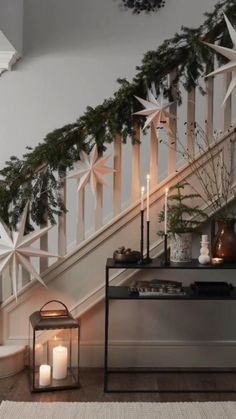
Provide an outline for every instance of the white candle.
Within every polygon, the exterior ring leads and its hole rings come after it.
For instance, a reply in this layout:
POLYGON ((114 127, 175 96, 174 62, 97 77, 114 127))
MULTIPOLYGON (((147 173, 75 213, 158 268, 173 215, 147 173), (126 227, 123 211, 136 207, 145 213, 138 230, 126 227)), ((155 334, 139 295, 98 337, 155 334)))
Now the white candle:
POLYGON ((147 219, 146 217, 147 221, 150 221, 150 176, 148 173, 146 177, 147 183, 147 219))
POLYGON ((46 365, 41 365, 39 369, 39 385, 43 387, 49 386, 51 381, 51 369, 50 365, 48 365, 44 364, 46 365))
POLYGON ((219 265, 217 264, 222 264, 223 262, 223 258, 212 258, 212 264, 217 265, 215 264, 219 265))
POLYGON ((144 208, 144 195, 145 189, 143 185, 141 188, 141 210, 145 209, 144 208))
POLYGON ((168 188, 165 188, 165 198, 164 213, 164 233, 167 234, 167 209, 168 193, 168 188))
POLYGON ((53 378, 56 379, 62 379, 66 378, 67 374, 67 348, 60 345, 53 349, 53 378))

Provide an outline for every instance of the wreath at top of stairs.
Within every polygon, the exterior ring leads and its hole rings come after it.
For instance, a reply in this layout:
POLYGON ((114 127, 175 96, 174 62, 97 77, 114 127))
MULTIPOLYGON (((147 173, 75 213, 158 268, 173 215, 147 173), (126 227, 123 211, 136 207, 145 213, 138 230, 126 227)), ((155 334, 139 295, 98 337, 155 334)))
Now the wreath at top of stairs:
POLYGON ((161 8, 165 6, 165 0, 122 0, 125 9, 132 9, 134 14, 140 14, 140 12, 144 12, 143 11, 147 13, 152 12, 156 12, 161 8))

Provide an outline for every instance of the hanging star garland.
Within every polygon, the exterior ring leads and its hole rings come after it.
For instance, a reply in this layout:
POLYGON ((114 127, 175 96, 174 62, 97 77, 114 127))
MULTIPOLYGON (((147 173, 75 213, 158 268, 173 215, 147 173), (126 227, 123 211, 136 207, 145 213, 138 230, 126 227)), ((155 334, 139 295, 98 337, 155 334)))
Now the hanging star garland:
POLYGON ((24 235, 26 220, 27 219, 28 205, 26 205, 21 217, 18 231, 10 231, 4 223, 0 221, 0 275, 8 265, 11 271, 13 294, 17 300, 17 287, 19 268, 19 264, 28 272, 32 275, 31 278, 37 279, 42 285, 46 286, 44 282, 31 263, 28 257, 58 257, 58 256, 42 250, 31 247, 31 244, 47 233, 52 226, 46 227, 40 230, 24 235))
POLYGON ((231 61, 228 62, 228 63, 215 70, 206 76, 207 77, 219 74, 221 74, 229 72, 233 72, 233 76, 227 91, 223 102, 222 105, 223 106, 230 95, 234 89, 236 85, 236 32, 232 25, 225 14, 224 13, 224 17, 234 48, 232 49, 224 47, 223 47, 205 42, 203 43, 205 44, 231 61))
POLYGON ((106 155, 98 158, 98 154, 97 145, 95 144, 89 154, 86 154, 83 150, 80 154, 80 159, 75 165, 75 171, 66 177, 70 179, 74 178, 79 180, 77 191, 78 192, 85 187, 87 183, 90 183, 92 191, 95 197, 95 201, 96 203, 97 188, 97 184, 101 184, 107 186, 109 185, 105 177, 106 174, 114 172, 112 168, 106 166, 106 163, 110 157, 110 155, 106 155))
POLYGON ((174 134, 169 122, 170 117, 175 119, 175 115, 174 115, 167 111, 167 110, 173 102, 170 103, 164 99, 162 88, 160 91, 160 95, 157 99, 154 95, 151 90, 148 90, 148 100, 145 100, 136 96, 135 96, 138 101, 146 108, 135 113, 135 115, 143 116, 147 117, 145 124, 143 128, 144 129, 153 124, 156 130, 162 126, 166 129, 168 133, 172 135, 174 134))

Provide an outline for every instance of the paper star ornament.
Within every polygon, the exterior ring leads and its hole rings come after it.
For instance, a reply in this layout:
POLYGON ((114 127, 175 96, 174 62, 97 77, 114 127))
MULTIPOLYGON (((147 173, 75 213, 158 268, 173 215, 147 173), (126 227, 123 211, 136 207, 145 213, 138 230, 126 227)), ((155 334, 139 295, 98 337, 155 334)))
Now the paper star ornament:
POLYGON ((171 128, 169 121, 170 118, 174 118, 176 116, 167 111, 167 110, 173 102, 171 103, 165 100, 163 94, 163 89, 160 93, 160 96, 156 99, 151 90, 148 90, 148 100, 145 100, 136 96, 135 96, 138 101, 146 108, 135 113, 135 115, 139 115, 147 117, 144 127, 144 129, 153 124, 154 128, 159 128, 162 126, 171 134, 173 134, 173 130, 171 128))
POLYGON ((207 75, 207 77, 228 72, 233 72, 233 76, 227 91, 223 102, 222 105, 223 106, 235 87, 236 85, 236 32, 226 15, 224 15, 224 19, 225 19, 230 36, 231 39, 234 47, 233 49, 227 48, 205 42, 203 43, 205 44, 228 59, 229 59, 229 62, 207 75))
POLYGON ((46 286, 42 279, 30 262, 29 257, 58 257, 58 256, 42 250, 31 247, 31 244, 47 233, 52 226, 46 227, 37 231, 24 235, 26 221, 27 217, 28 205, 26 205, 21 217, 18 231, 10 231, 4 223, 0 221, 0 275, 8 265, 9 266, 12 280, 13 295, 17 298, 17 289, 19 266, 20 265, 33 276, 30 277, 37 279, 42 285, 46 286))
POLYGON ((74 178, 79 180, 77 191, 78 192, 85 187, 87 183, 90 183, 92 191, 94 195, 96 201, 97 189, 97 184, 101 184, 107 186, 109 185, 105 177, 106 174, 114 172, 112 168, 106 166, 106 163, 110 157, 110 155, 106 155, 98 158, 98 154, 97 145, 95 144, 89 154, 86 154, 83 150, 80 154, 80 159, 75 165, 75 171, 66 177, 70 179, 74 178))

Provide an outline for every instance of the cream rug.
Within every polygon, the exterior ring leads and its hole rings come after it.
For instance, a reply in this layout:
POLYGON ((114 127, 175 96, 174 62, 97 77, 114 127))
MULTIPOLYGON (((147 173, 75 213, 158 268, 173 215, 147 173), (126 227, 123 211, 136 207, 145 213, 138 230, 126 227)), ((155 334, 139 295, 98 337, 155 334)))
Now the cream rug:
POLYGON ((169 403, 122 403, 118 402, 112 403, 55 403, 17 402, 3 401, 0 407, 0 418, 3 419, 236 419, 236 402, 201 402, 169 403))

